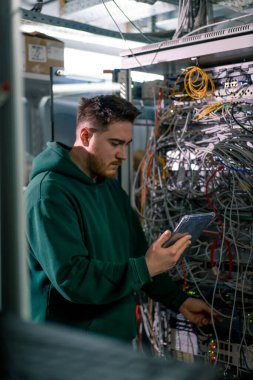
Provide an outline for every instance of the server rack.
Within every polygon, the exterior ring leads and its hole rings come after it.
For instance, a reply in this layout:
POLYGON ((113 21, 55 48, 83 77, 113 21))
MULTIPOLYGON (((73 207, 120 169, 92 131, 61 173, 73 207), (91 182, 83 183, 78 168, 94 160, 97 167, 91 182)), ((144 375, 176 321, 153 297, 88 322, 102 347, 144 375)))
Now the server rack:
POLYGON ((189 213, 214 211, 216 215, 215 221, 170 274, 175 280, 180 282, 189 294, 203 299, 224 317, 223 322, 219 323, 212 319, 212 326, 205 328, 191 326, 181 315, 177 315, 142 297, 140 303, 142 318, 142 332, 149 340, 155 354, 164 357, 172 354, 180 360, 188 361, 203 360, 208 361, 222 370, 225 378, 246 379, 252 377, 253 363, 253 280, 253 258, 252 254, 253 216, 252 180, 253 170, 253 84, 253 23, 229 28, 150 45, 122 53, 122 69, 127 70, 139 70, 163 75, 164 80, 142 85, 141 101, 145 104, 154 103, 155 114, 153 131, 133 181, 132 197, 143 224, 143 228, 150 243, 166 228, 173 229, 182 215, 189 213))

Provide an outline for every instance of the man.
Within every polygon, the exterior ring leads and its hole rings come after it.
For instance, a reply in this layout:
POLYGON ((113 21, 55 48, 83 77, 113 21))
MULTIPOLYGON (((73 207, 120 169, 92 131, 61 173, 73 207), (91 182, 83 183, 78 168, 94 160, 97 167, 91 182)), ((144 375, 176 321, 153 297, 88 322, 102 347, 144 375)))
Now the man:
POLYGON ((27 192, 27 234, 31 283, 32 317, 38 321, 53 321, 74 326, 96 333, 131 341, 136 336, 135 305, 135 293, 142 289, 151 297, 176 311, 181 312, 188 320, 198 324, 206 324, 210 322, 211 309, 203 302, 189 297, 169 278, 168 270, 176 264, 181 255, 190 243, 190 236, 186 235, 169 248, 161 247, 170 235, 169 231, 164 232, 149 248, 135 212, 131 208, 129 198, 114 177, 122 161, 126 159, 126 149, 132 138, 133 122, 139 112, 132 104, 116 96, 106 95, 88 99, 82 98, 77 113, 76 140, 72 149, 57 143, 49 143, 47 149, 38 156, 34 161, 27 192))

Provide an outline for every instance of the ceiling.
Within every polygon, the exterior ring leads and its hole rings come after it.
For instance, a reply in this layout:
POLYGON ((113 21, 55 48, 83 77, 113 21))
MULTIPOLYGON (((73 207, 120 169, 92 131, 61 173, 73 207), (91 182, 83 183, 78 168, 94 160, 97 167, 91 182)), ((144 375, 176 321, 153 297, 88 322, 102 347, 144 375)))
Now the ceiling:
MULTIPOLYGON (((121 39, 131 39, 131 36, 137 36, 136 40, 145 44, 166 39, 172 39, 179 38, 190 32, 194 29, 198 29, 206 31, 205 25, 215 24, 212 30, 253 22, 253 0, 179 0, 164 0, 162 1, 150 0, 39 0, 20 0, 22 9, 31 11, 27 17, 32 24, 34 16, 39 15, 51 16, 55 17, 54 21, 50 24, 59 24, 56 20, 66 20, 66 23, 71 21, 75 22, 70 25, 69 29, 82 29, 79 25, 83 25, 83 30, 88 27, 93 28, 90 33, 106 36, 117 37, 121 39)), ((70 44, 81 47, 81 43, 75 41, 69 30, 69 34, 65 42, 67 47, 70 44)), ((117 54, 120 48, 102 46, 103 43, 100 37, 101 49, 108 50, 108 53, 117 54)), ((88 49, 87 42, 84 48, 88 49)))

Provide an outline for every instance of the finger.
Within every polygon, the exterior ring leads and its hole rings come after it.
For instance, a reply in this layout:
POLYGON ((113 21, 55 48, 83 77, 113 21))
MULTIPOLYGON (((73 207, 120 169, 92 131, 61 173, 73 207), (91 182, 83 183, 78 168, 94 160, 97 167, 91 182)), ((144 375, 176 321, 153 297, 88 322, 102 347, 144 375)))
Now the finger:
POLYGON ((202 325, 206 325, 210 324, 211 321, 210 318, 202 318, 201 323, 202 325))
POLYGON ((184 252, 189 246, 191 244, 190 240, 186 240, 184 244, 179 246, 181 248, 176 248, 174 243, 174 246, 170 247, 171 248, 174 250, 175 254, 175 258, 176 262, 180 259, 181 256, 184 252))
POLYGON ((199 325, 203 325, 201 326, 207 325, 211 323, 211 318, 209 316, 202 314, 200 314, 197 316, 196 317, 197 322, 195 322, 199 325))
POLYGON ((205 312, 209 313, 203 318, 206 319, 206 323, 204 321, 203 324, 208 324, 211 322, 211 316, 213 315, 214 318, 221 322, 223 321, 223 320, 222 316, 218 313, 216 312, 212 312, 211 308, 207 305, 205 303, 205 312))
POLYGON ((169 239, 171 235, 171 231, 169 230, 164 231, 163 233, 157 240, 160 244, 161 245, 162 245, 169 239))
POLYGON ((184 236, 175 242, 175 244, 173 245, 176 250, 182 250, 182 249, 184 250, 190 245, 191 241, 190 242, 191 237, 192 236, 188 234, 184 236))
POLYGON ((221 315, 217 312, 213 312, 212 310, 207 304, 203 303, 203 309, 211 316, 212 314, 214 318, 221 322, 223 321, 223 319, 221 315))
POLYGON ((223 317, 218 313, 217 312, 213 313, 214 317, 220 322, 223 322, 224 321, 223 317))
MULTIPOLYGON (((206 325, 211 323, 211 317, 209 318, 203 318, 203 320, 201 322, 202 325, 206 325)), ((223 321, 223 318, 218 315, 214 315, 214 318, 221 322, 223 321)))
POLYGON ((181 247, 178 251, 180 257, 183 253, 184 253, 186 249, 190 246, 191 242, 192 241, 187 240, 189 241, 186 241, 184 245, 182 246, 181 247))

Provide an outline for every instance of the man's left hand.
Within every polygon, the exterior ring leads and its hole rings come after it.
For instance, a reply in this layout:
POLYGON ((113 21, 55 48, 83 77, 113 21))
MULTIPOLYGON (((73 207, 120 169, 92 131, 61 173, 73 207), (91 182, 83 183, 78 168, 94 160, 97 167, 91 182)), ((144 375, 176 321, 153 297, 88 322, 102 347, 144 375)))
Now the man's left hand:
MULTIPOLYGON (((211 313, 212 313, 211 309, 206 303, 201 300, 189 297, 189 298, 185 300, 179 309, 179 312, 183 314, 184 317, 188 320, 193 323, 201 326, 203 325, 207 325, 211 323, 211 313)), ((216 312, 213 312, 213 316, 221 322, 223 320, 221 316, 216 312)))

